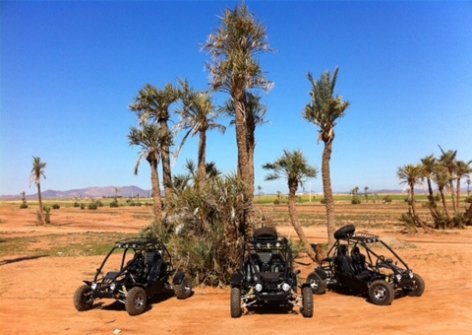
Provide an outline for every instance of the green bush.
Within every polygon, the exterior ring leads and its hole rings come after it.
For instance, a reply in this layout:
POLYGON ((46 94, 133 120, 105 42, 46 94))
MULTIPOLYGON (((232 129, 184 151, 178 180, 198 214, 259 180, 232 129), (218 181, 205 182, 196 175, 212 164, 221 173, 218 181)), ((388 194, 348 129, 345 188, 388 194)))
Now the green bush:
POLYGON ((472 196, 468 196, 465 200, 466 203, 472 203, 472 196))
POLYGON ((28 208, 28 204, 26 202, 22 202, 24 203, 20 204, 20 208, 19 206, 20 209, 24 209, 28 208))
POLYGON ((279 205, 280 204, 280 200, 279 199, 275 199, 273 202, 274 205, 279 205))
POLYGON ((99 207, 98 206, 95 202, 93 202, 91 203, 86 207, 90 210, 95 210, 99 207))
POLYGON ((96 203, 98 207, 103 207, 104 205, 102 201, 100 200, 96 200, 95 203, 96 203))
POLYGON ((109 206, 112 208, 120 207, 119 206, 119 204, 117 200, 112 200, 114 201, 110 202, 109 206))
POLYGON ((52 205, 52 209, 56 210, 54 209, 60 209, 60 205, 56 203, 52 205))
POLYGON ((359 197, 355 197, 351 199, 351 204, 356 205, 361 204, 361 201, 359 197))
POLYGON ((80 205, 80 209, 83 210, 85 209, 85 204, 81 203, 80 205))
POLYGON ((383 197, 383 202, 386 204, 390 204, 392 201, 392 199, 390 195, 387 195, 383 197))
POLYGON ((320 201, 321 204, 326 204, 327 202, 325 198, 321 198, 320 201))

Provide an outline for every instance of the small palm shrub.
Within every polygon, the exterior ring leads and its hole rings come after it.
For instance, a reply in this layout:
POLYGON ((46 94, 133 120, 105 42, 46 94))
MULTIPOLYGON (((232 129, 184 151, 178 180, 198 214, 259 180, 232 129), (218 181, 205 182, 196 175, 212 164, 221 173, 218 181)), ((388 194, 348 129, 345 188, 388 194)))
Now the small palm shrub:
POLYGON ((19 207, 20 209, 24 209, 28 208, 28 204, 26 202, 22 202, 24 203, 21 203, 19 207))
POLYGON ((390 195, 387 195, 383 197, 383 200, 384 204, 390 204, 392 201, 392 199, 390 195))
POLYGON ((86 206, 84 205, 86 204, 81 203, 80 205, 80 209, 83 210, 84 210, 86 206))
POLYGON ((52 205, 52 209, 57 210, 55 209, 60 209, 60 205, 56 203, 52 205))
POLYGON ((356 196, 355 198, 354 196, 351 200, 351 204, 356 205, 361 204, 361 202, 360 198, 356 196))
POLYGON ((119 206, 119 204, 117 200, 112 200, 114 201, 110 202, 109 206, 112 208, 120 207, 119 206))
POLYGON ((91 202, 93 203, 91 203, 86 207, 90 210, 97 210, 98 206, 96 202, 91 202))
POLYGON ((321 198, 320 201, 321 204, 327 204, 327 202, 325 198, 321 198))
POLYGON ((78 208, 76 207, 80 207, 80 204, 78 202, 74 202, 73 205, 73 207, 78 208))

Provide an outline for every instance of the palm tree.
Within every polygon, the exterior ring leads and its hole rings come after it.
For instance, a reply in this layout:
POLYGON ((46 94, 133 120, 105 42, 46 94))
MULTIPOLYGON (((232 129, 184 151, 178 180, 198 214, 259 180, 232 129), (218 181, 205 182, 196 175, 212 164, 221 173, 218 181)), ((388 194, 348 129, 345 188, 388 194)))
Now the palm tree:
POLYGON ((302 152, 298 150, 291 152, 287 150, 284 150, 284 154, 274 162, 263 165, 264 169, 272 171, 272 173, 266 176, 265 180, 272 180, 279 179, 282 175, 287 179, 289 191, 288 203, 289 213, 292 225, 301 241, 302 241, 310 258, 317 260, 316 254, 310 245, 299 222, 295 204, 296 202, 296 193, 298 189, 298 186, 303 184, 303 180, 307 178, 315 178, 317 173, 316 169, 308 164, 302 152))
POLYGON ((448 221, 450 221, 450 215, 448 210, 446 201, 444 193, 444 189, 445 189, 449 182, 449 174, 447 169, 444 165, 437 164, 434 169, 432 178, 438 186, 438 190, 440 194, 442 205, 448 221))
POLYGON ((460 197, 461 191, 461 180, 464 176, 468 176, 471 172, 472 174, 472 169, 470 165, 472 164, 472 161, 466 162, 459 160, 456 164, 456 178, 457 176, 456 183, 456 206, 458 210, 459 208, 460 197))
POLYGON ((41 182, 40 184, 41 177, 46 178, 45 173, 46 163, 41 161, 41 158, 38 156, 33 156, 33 166, 31 172, 30 181, 35 183, 37 187, 37 190, 39 206, 38 218, 39 218, 41 224, 46 224, 46 218, 44 212, 42 201, 41 190, 41 182))
POLYGON ((366 202, 368 202, 368 191, 369 187, 367 186, 365 186, 364 189, 364 194, 366 202))
POLYGON ((175 127, 178 129, 183 129, 187 131, 183 138, 179 147, 176 153, 176 157, 189 135, 194 136, 199 133, 197 187, 200 191, 205 187, 206 173, 206 142, 207 136, 206 134, 208 130, 216 129, 224 133, 226 129, 224 126, 216 122, 217 115, 215 112, 211 97, 207 92, 196 92, 191 89, 187 81, 181 81, 181 86, 183 109, 179 111, 182 121, 175 127))
POLYGON ((453 181, 456 177, 457 162, 456 158, 457 154, 457 150, 451 150, 445 151, 440 147, 442 155, 440 156, 439 161, 443 166, 447 168, 449 175, 448 187, 451 194, 452 203, 455 214, 459 213, 456 204, 455 197, 456 193, 454 189, 453 181))
POLYGON ((342 97, 334 96, 334 92, 339 68, 336 68, 332 77, 329 71, 324 73, 317 82, 309 72, 307 77, 312 85, 312 91, 310 92, 311 102, 305 107, 304 118, 319 127, 319 137, 324 143, 324 148, 322 158, 322 177, 324 197, 326 203, 327 221, 328 239, 330 244, 334 243, 335 217, 335 211, 330 172, 330 161, 332 150, 332 146, 335 136, 334 129, 338 119, 344 116, 345 111, 349 106, 349 102, 344 101, 342 97))
POLYGON ((419 227, 426 228, 422 221, 418 216, 416 210, 415 188, 416 184, 420 183, 422 175, 422 165, 415 165, 409 164, 399 168, 397 174, 398 178, 404 183, 408 184, 409 188, 409 206, 411 210, 411 215, 416 225, 421 226, 419 227))
POLYGON ((159 125, 160 134, 159 139, 160 153, 162 157, 162 161, 163 179, 166 199, 172 198, 172 177, 170 159, 170 148, 173 142, 173 136, 169 129, 168 123, 170 119, 170 114, 169 110, 170 106, 178 100, 181 92, 172 85, 168 83, 161 91, 150 84, 146 84, 144 88, 139 92, 138 96, 135 100, 134 104, 130 105, 130 110, 137 112, 141 122, 147 123, 149 118, 159 125))
POLYGON ((153 210, 156 224, 160 224, 162 220, 162 205, 159 181, 158 165, 159 165, 161 151, 160 150, 160 129, 158 125, 154 124, 146 124, 144 123, 141 129, 135 128, 131 128, 128 136, 130 146, 139 146, 142 148, 135 167, 134 172, 137 176, 139 170, 140 164, 143 158, 147 160, 150 166, 151 172, 152 193, 153 201, 153 210))
POLYGON ((423 171, 422 177, 426 179, 428 187, 429 196, 428 197, 429 203, 434 207, 436 206, 432 185, 432 178, 436 164, 437 164, 436 158, 432 155, 429 155, 421 159, 422 169, 422 173, 423 171))
POLYGON ((261 88, 267 90, 271 89, 271 83, 267 81, 261 68, 255 57, 258 54, 269 51, 265 29, 248 10, 247 6, 243 4, 232 10, 227 9, 221 19, 221 25, 215 33, 210 35, 204 47, 209 53, 212 59, 209 68, 212 78, 212 89, 225 92, 230 94, 233 106, 235 106, 235 117, 236 137, 238 152, 238 175, 246 186, 245 194, 248 204, 243 222, 251 224, 252 218, 252 202, 254 194, 253 165, 253 154, 250 143, 254 135, 255 126, 251 130, 251 111, 248 107, 247 95, 251 89, 261 88))

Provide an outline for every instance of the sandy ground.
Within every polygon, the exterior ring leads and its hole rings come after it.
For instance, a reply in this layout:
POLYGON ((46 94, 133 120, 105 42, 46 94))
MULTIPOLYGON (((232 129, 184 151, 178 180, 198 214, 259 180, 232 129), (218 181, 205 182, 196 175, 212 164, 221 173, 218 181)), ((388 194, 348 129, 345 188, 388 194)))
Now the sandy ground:
MULTIPOLYGON (((173 297, 161 297, 154 300, 149 311, 139 316, 129 317, 122 305, 108 300, 99 301, 95 309, 84 312, 77 312, 72 305, 72 295, 82 280, 90 278, 102 259, 102 256, 84 257, 47 257, 6 263, 2 261, 15 259, 15 253, 0 258, 0 334, 157 334, 300 334, 304 333, 329 334, 367 334, 371 333, 392 334, 468 334, 472 326, 472 229, 417 235, 404 235, 392 228, 373 230, 398 247, 398 251, 408 262, 412 268, 423 276, 426 282, 426 291, 421 298, 406 297, 395 300, 391 306, 379 307, 366 302, 365 298, 331 292, 315 297, 315 316, 311 319, 303 318, 296 307, 293 313, 261 312, 251 312, 238 319, 231 319, 229 315, 229 289, 223 289, 198 287, 191 298, 181 301, 173 297)), ((72 209, 56 214, 57 226, 43 227, 35 226, 28 212, 12 213, 4 208, 0 208, 0 237, 32 234, 45 235, 55 232, 104 231, 137 231, 148 222, 144 215, 141 220, 134 210, 107 211, 107 214, 92 214, 72 209)), ((325 231, 322 227, 307 227, 306 232, 310 240, 317 242, 324 241, 325 231)), ((303 279, 312 269, 312 265, 301 269, 303 279)), ((295 235, 288 226, 280 229, 283 234, 295 235)))

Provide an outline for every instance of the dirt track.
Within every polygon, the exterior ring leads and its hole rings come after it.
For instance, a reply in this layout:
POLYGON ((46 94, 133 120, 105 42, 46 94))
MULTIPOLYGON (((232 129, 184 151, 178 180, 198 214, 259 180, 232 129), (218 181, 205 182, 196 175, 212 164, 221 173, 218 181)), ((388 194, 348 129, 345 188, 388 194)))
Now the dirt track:
MULTIPOLYGON (((84 257, 49 257, 5 263, 18 258, 13 254, 0 258, 0 334, 112 334, 117 329, 123 334, 297 334, 305 333, 328 334, 366 334, 370 333, 393 334, 467 334, 472 327, 472 230, 409 236, 390 229, 374 231, 399 246, 398 251, 426 281, 426 293, 420 298, 407 297, 396 300, 391 306, 385 307, 374 306, 361 297, 349 296, 331 292, 321 296, 315 296, 315 316, 311 319, 304 319, 295 308, 295 313, 251 313, 234 320, 229 317, 229 289, 198 288, 190 299, 183 301, 170 297, 155 301, 149 311, 137 317, 129 317, 121 305, 105 301, 93 310, 79 313, 73 308, 72 295, 83 279, 89 278, 101 260, 102 256, 84 257)), ((2 234, 28 233, 39 234, 56 230, 66 231, 107 230, 104 226, 99 227, 91 221, 87 224, 68 212, 70 225, 57 227, 38 227, 20 219, 10 220, 5 211, 0 211, 0 229, 2 234)), ((145 221, 128 220, 119 215, 113 225, 113 230, 139 230, 145 221), (126 225, 121 225, 122 220, 126 221, 126 225)), ((319 227, 305 229, 311 241, 322 241, 326 231, 319 227)), ((295 235, 287 226, 280 229, 285 234, 295 235)), ((310 271, 309 267, 302 270, 302 278, 310 271)))

